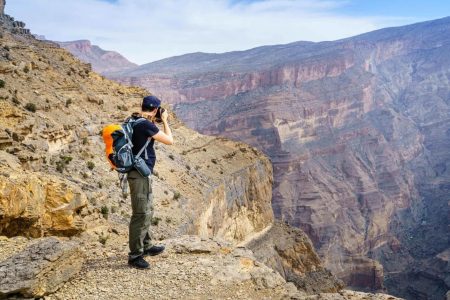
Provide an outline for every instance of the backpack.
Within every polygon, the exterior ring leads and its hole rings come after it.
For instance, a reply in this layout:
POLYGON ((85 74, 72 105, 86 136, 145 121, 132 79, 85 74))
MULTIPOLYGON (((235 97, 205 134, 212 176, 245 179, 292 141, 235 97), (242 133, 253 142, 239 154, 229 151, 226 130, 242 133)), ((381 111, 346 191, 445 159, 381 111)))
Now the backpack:
POLYGON ((103 128, 102 134, 105 145, 105 150, 106 156, 113 169, 120 173, 127 173, 135 167, 135 162, 145 150, 146 155, 146 149, 150 141, 149 139, 136 156, 132 152, 133 145, 132 141, 133 129, 135 125, 145 120, 145 118, 140 118, 128 117, 122 125, 114 124, 110 124, 103 128))
POLYGON ((122 191, 122 195, 125 199, 127 195, 127 173, 134 168, 143 176, 145 177, 149 176, 151 172, 145 162, 140 156, 145 150, 145 157, 147 160, 147 147, 150 142, 149 139, 135 156, 132 151, 133 146, 132 141, 133 129, 135 125, 145 120, 145 118, 137 118, 133 115, 125 120, 125 122, 120 125, 116 124, 110 124, 103 128, 102 134, 105 145, 105 151, 108 162, 111 164, 112 168, 118 172, 119 178, 119 185, 122 191))

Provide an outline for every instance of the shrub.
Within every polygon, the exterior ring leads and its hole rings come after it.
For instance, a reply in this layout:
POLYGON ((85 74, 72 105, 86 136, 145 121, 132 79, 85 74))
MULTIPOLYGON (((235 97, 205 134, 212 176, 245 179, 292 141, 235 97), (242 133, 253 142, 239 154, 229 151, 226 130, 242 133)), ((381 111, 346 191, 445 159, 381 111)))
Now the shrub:
POLYGON ((65 105, 68 109, 69 107, 69 105, 72 104, 72 99, 67 99, 65 105))
POLYGON ((4 88, 5 86, 5 81, 0 79, 0 88, 4 88))
POLYGON ((181 196, 181 195, 178 191, 174 193, 173 198, 174 200, 178 200, 181 196))
POLYGON ((151 224, 156 226, 160 223, 158 222, 161 221, 161 218, 157 217, 153 217, 151 221, 151 224))
POLYGON ((28 103, 25 105, 25 109, 26 109, 31 112, 36 112, 36 105, 32 103, 28 103))
POLYGON ((101 207, 101 213, 105 219, 108 219, 109 211, 108 207, 105 205, 101 207))
POLYGON ((90 161, 88 161, 87 164, 88 169, 92 170, 96 167, 95 166, 94 162, 90 161))
POLYGON ((169 156, 170 159, 174 160, 174 157, 171 153, 169 156))
POLYGON ((23 72, 28 73, 30 70, 31 69, 27 66, 26 65, 23 69, 23 72))
POLYGON ((116 206, 111 206, 111 213, 116 213, 118 209, 118 207, 116 206))
POLYGON ((73 159, 71 156, 60 156, 61 159, 66 165, 70 163, 73 159))
POLYGON ((85 145, 88 143, 88 138, 86 137, 85 136, 82 140, 82 144, 85 145))
POLYGON ((56 162, 56 170, 61 173, 63 172, 65 168, 70 162, 73 158, 69 156, 60 156, 60 160, 56 162))
POLYGON ((102 188, 103 186, 102 182, 98 182, 98 188, 102 188))

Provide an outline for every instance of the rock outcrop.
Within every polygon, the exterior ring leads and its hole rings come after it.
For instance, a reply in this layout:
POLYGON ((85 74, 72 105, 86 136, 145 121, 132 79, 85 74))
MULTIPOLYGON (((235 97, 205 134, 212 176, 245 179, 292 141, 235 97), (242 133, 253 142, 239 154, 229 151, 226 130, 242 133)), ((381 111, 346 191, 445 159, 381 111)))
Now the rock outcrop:
POLYGON ((317 255, 311 242, 304 232, 298 229, 276 221, 270 228, 244 245, 253 251, 258 260, 280 273, 286 281, 293 282, 300 290, 310 294, 325 292, 330 293, 337 292, 343 288, 343 283, 336 279, 331 273, 323 267, 319 258, 317 255))
POLYGON ((76 41, 62 42, 57 42, 61 47, 67 50, 79 59, 92 65, 93 70, 99 73, 114 72, 122 71, 133 68, 137 67, 137 65, 129 61, 122 55, 114 51, 106 51, 95 45, 92 45, 90 41, 86 40, 80 40, 76 41))
POLYGON ((4 15, 4 11, 6 2, 6 0, 0 0, 0 15, 4 15))
POLYGON ((40 237, 44 235, 73 235, 83 230, 87 227, 79 214, 82 209, 87 206, 88 202, 85 193, 77 186, 70 182, 48 176, 38 173, 31 173, 25 172, 21 174, 13 172, 21 168, 18 159, 12 155, 0 150, 0 166, 4 172, 0 176, 0 235, 12 236, 21 235, 32 237, 40 237))
POLYGON ((15 295, 20 295, 27 297, 37 298, 54 292, 64 283, 69 280, 79 272, 82 266, 84 259, 76 242, 62 242, 55 238, 45 238, 37 241, 22 251, 5 260, 0 263, 0 298, 4 298, 15 295))
POLYGON ((20 21, 16 21, 10 16, 5 14, 4 9, 5 11, 6 0, 0 0, 0 26, 6 28, 15 34, 28 35, 26 36, 30 35, 30 30, 25 28, 25 23, 20 21))
POLYGON ((393 274, 415 274, 408 266, 420 266, 449 248, 450 242, 448 233, 449 219, 448 189, 450 180, 449 125, 450 62, 448 56, 450 17, 438 20, 396 28, 385 29, 340 41, 317 43, 301 42, 222 54, 196 53, 163 60, 109 76, 124 83, 136 84, 150 89, 174 105, 175 112, 191 127, 203 133, 223 136, 249 143, 271 157, 274 175, 273 206, 276 218, 304 230, 317 248, 326 266, 351 286, 381 288, 385 278, 389 291, 409 297, 408 289, 419 289, 431 298, 443 297, 443 291, 450 288, 447 281, 429 279, 440 287, 438 292, 415 283, 420 277, 404 283, 409 287, 399 290, 401 277, 393 274), (401 253, 406 257, 401 260, 394 260, 401 253))

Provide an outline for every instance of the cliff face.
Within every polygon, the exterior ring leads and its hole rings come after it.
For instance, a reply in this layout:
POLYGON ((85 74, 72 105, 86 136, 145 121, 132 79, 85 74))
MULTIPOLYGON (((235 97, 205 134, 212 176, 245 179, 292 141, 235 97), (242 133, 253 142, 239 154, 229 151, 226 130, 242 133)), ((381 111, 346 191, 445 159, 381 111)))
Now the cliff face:
POLYGON ((0 0, 0 15, 4 15, 4 11, 6 2, 6 0, 0 0))
POLYGON ((450 109, 450 61, 447 54, 449 49, 450 18, 396 28, 386 29, 335 42, 313 43, 297 43, 222 54, 191 54, 164 60, 119 74, 109 74, 112 78, 128 84, 136 84, 149 88, 173 104, 176 112, 187 124, 203 133, 219 135, 249 143, 269 155, 273 164, 274 179, 273 206, 276 217, 305 231, 319 250, 326 266, 351 286, 378 289, 385 283, 390 291, 411 298, 418 294, 440 297, 449 286, 441 279, 445 274, 428 276, 430 284, 439 286, 439 292, 417 283, 421 277, 411 275, 423 272, 421 264, 429 259, 437 259, 450 245, 448 233, 449 217, 448 189, 450 180, 449 155, 450 109), (404 259, 396 260, 401 253, 404 259))
POLYGON ((304 232, 298 229, 276 221, 272 226, 268 228, 263 232, 246 243, 241 244, 252 250, 257 258, 265 264, 278 272, 288 281, 293 282, 302 290, 312 294, 320 292, 325 292, 330 293, 339 291, 343 286, 342 282, 338 281, 330 272, 324 268, 311 242, 304 232))
POLYGON ((79 59, 92 65, 93 70, 99 73, 122 71, 136 67, 137 65, 129 61, 124 57, 120 54, 114 51, 106 51, 95 45, 92 45, 90 41, 86 40, 78 40, 80 41, 57 42, 61 47, 67 50, 79 59))

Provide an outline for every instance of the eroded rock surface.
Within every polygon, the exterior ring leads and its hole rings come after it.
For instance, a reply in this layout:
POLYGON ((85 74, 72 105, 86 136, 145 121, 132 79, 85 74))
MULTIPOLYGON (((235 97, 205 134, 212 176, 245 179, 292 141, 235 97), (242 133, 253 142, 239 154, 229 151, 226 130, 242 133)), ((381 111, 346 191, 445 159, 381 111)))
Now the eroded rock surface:
POLYGON ((254 252, 256 257, 262 262, 278 272, 284 277, 286 281, 295 283, 298 288, 303 291, 310 294, 324 292, 337 292, 343 288, 343 283, 334 277, 329 271, 324 268, 310 240, 305 233, 298 229, 276 221, 271 228, 244 245, 254 252))
POLYGON ((0 151, 0 165, 3 171, 0 175, 0 235, 12 236, 21 235, 32 237, 40 237, 45 234, 58 235, 73 235, 85 229, 86 225, 79 213, 88 203, 85 193, 77 186, 70 182, 60 179, 42 174, 29 172, 17 173, 14 171, 21 169, 20 164, 16 157, 3 151, 0 151))
POLYGON ((1 262, 0 263, 0 297, 6 297, 10 295, 21 295, 25 297, 40 297, 55 292, 62 284, 70 279, 80 271, 84 259, 76 242, 63 242, 55 238, 45 238, 37 241, 22 251, 1 262))

